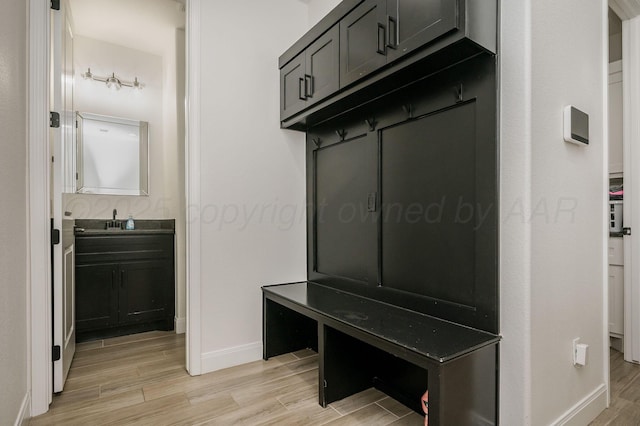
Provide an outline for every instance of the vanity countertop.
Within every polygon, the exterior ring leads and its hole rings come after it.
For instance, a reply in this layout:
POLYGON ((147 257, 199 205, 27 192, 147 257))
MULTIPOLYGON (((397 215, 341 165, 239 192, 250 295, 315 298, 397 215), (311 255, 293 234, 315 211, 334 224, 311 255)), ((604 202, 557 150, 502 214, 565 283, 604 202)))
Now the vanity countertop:
POLYGON ((76 219, 75 224, 75 236, 88 235, 131 235, 154 234, 175 234, 175 219, 163 219, 159 220, 147 219, 135 219, 135 230, 127 230, 123 228, 127 219, 117 220, 122 223, 122 229, 118 228, 106 229, 106 223, 112 221, 108 219, 76 219))

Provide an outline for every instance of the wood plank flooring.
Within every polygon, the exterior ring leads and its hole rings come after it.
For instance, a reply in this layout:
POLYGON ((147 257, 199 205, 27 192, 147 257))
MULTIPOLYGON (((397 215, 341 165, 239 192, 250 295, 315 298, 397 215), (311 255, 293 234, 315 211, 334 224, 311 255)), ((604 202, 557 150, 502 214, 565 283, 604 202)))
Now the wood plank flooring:
POLYGON ((610 407, 602 412, 590 425, 593 426, 619 426, 640 425, 640 365, 625 362, 623 358, 623 354, 611 348, 610 353, 610 390, 611 394, 610 407))
MULTIPOLYGON (((267 362, 259 361, 195 377, 189 376, 185 369, 185 335, 156 331, 79 344, 63 394, 55 395, 49 412, 30 421, 30 425, 222 425, 393 425, 398 426, 423 425, 423 418, 405 406, 373 388, 337 402, 324 409, 317 404, 317 354, 309 350, 278 356, 267 362)), ((591 426, 623 426, 640 424, 640 365, 625 362, 621 353, 611 349, 611 406, 592 422, 591 426)))
POLYGON ((423 418, 395 400, 374 389, 370 389, 332 404, 325 409, 318 405, 317 376, 317 353, 306 350, 273 358, 267 362, 259 361, 195 377, 189 376, 185 369, 185 337, 168 332, 150 332, 79 344, 63 393, 54 397, 49 412, 31 420, 30 425, 198 425, 393 425, 398 426, 423 425, 423 418))

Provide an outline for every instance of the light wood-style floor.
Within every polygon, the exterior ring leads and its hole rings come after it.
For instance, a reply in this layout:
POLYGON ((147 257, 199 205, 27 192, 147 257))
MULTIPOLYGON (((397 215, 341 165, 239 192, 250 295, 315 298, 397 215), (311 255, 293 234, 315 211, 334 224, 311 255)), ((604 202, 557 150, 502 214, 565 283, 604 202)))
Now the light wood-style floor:
MULTIPOLYGON (((317 404, 317 354, 308 350, 276 357, 267 362, 259 361, 191 378, 185 371, 185 337, 171 332, 150 332, 79 344, 64 392, 55 396, 49 412, 30 421, 32 426, 45 425, 233 425, 422 425, 424 418, 373 388, 335 403, 324 409, 317 404)), ((611 406, 592 422, 591 426, 617 426, 640 425, 640 365, 625 362, 621 353, 611 349, 611 406)))
POLYGON ((191 378, 185 371, 185 335, 176 335, 171 332, 151 332, 141 334, 79 344, 63 394, 55 396, 49 412, 30 421, 31 425, 169 425, 394 425, 423 425, 423 417, 373 388, 332 404, 325 409, 318 405, 317 386, 317 353, 306 350, 273 358, 267 362, 259 361, 191 378))
POLYGON ((640 365, 625 362, 623 358, 623 354, 615 350, 611 349, 610 354, 610 390, 611 394, 610 407, 601 413, 590 425, 593 426, 621 426, 640 425, 640 365))

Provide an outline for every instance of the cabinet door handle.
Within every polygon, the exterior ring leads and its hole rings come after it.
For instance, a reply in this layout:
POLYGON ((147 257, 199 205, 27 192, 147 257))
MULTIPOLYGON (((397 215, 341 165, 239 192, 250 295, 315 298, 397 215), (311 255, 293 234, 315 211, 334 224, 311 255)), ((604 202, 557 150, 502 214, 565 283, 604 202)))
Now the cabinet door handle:
POLYGON ((377 44, 377 53, 381 54, 382 55, 386 55, 386 29, 384 24, 378 23, 378 30, 377 35, 378 39, 377 44))
POLYGON ((301 77, 299 79, 299 99, 304 101, 304 100, 308 99, 306 97, 306 82, 305 78, 301 77))
POLYGON ((313 96, 314 89, 313 86, 313 77, 310 75, 306 75, 305 73, 305 97, 308 98, 313 96))
POLYGON ((125 271, 123 270, 121 270, 121 277, 120 284, 121 288, 124 288, 125 275, 125 271))
POLYGON ((396 49, 398 44, 397 39, 397 22, 395 18, 388 14, 387 19, 387 42, 386 46, 393 49, 396 49))

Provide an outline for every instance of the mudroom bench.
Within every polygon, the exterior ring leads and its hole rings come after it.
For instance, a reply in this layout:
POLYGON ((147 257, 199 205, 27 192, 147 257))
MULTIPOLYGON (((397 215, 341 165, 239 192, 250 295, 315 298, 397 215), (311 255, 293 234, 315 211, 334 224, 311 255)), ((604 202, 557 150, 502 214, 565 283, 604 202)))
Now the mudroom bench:
POLYGON ((264 359, 306 348, 312 348, 319 353, 319 403, 324 407, 333 402, 374 386, 421 414, 420 397, 429 389, 429 425, 497 425, 496 402, 496 361, 499 336, 376 300, 316 283, 305 282, 263 286, 263 329, 264 359))

